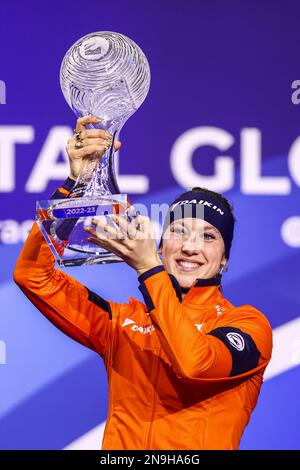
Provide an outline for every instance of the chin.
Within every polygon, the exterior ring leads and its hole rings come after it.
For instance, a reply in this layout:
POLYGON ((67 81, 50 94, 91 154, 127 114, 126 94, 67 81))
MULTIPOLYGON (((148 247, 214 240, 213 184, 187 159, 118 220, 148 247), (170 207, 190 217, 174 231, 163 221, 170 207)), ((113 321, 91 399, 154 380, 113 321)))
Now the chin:
POLYGON ((191 274, 185 274, 181 273, 176 270, 175 276, 179 284, 182 289, 187 289, 191 288, 197 279, 205 279, 209 278, 214 277, 214 274, 209 273, 206 269, 206 271, 202 270, 198 270, 198 272, 191 274))
POLYGON ((181 274, 178 275, 174 277, 176 277, 179 284, 182 289, 187 289, 191 288, 194 283, 196 280, 196 279, 200 277, 200 275, 192 278, 191 277, 189 278, 186 277, 181 274))

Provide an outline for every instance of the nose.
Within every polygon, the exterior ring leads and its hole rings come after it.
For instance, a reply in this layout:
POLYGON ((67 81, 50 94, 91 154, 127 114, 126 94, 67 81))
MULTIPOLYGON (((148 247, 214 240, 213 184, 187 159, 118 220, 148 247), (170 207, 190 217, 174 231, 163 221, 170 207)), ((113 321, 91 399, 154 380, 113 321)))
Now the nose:
POLYGON ((198 237, 198 238, 195 236, 191 237, 190 237, 184 240, 182 244, 182 251, 190 255, 199 253, 201 250, 203 246, 203 240, 198 237))

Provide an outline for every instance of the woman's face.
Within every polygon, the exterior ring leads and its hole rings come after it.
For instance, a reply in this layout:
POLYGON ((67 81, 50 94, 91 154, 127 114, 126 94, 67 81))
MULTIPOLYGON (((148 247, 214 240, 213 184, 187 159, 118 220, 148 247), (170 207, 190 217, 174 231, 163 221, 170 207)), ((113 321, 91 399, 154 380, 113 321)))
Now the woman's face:
POLYGON ((164 267, 167 271, 175 276, 182 289, 189 289, 193 284, 197 278, 207 279, 216 276, 220 269, 221 264, 225 264, 226 262, 224 241, 218 229, 207 222, 197 218, 186 218, 177 220, 170 225, 166 231, 163 238, 162 254, 164 267))

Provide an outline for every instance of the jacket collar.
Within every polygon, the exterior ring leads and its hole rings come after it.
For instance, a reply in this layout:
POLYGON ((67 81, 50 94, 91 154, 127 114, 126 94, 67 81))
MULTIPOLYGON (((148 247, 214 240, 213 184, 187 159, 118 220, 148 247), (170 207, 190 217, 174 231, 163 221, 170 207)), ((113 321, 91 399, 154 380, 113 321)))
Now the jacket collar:
POLYGON ((205 279, 198 278, 182 299, 182 290, 177 280, 174 275, 170 274, 169 275, 178 298, 181 302, 196 305, 203 306, 207 306, 212 304, 217 303, 221 300, 222 294, 220 290, 222 277, 221 275, 216 276, 211 278, 205 279))

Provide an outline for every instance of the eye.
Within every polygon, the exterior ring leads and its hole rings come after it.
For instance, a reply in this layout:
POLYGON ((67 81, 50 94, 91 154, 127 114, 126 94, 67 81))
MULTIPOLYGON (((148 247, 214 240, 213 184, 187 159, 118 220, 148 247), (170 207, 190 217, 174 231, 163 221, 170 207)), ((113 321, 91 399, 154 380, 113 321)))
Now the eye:
POLYGON ((183 236, 185 234, 185 230, 183 226, 179 225, 171 227, 171 233, 172 231, 175 235, 179 236, 183 236))
POLYGON ((204 233, 204 239, 209 240, 215 239, 216 238, 214 234, 212 233, 206 233, 208 232, 204 233))

